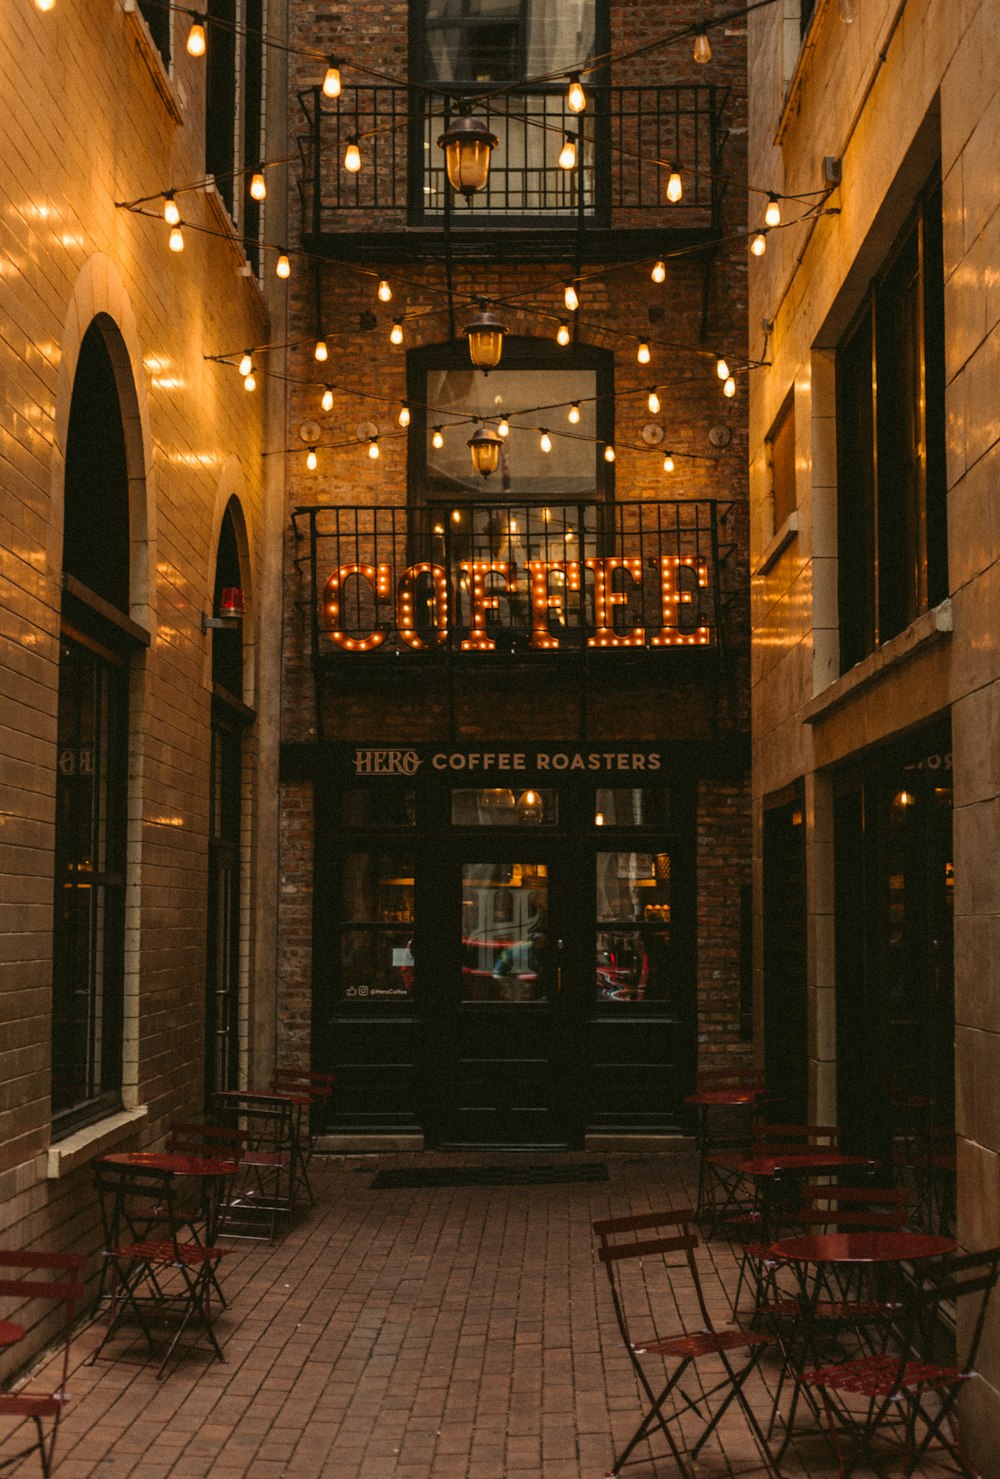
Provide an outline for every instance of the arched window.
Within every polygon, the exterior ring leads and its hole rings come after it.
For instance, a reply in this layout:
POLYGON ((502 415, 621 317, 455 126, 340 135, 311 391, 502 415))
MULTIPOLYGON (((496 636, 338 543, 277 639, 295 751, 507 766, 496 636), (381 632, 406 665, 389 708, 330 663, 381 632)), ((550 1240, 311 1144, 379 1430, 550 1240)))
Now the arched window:
POLYGON ((52 1024, 52 1104, 54 1135, 62 1135, 120 1105, 123 997, 129 666, 138 645, 149 637, 129 619, 130 570, 129 477, 125 432, 116 373, 104 328, 95 320, 82 341, 71 400, 66 451, 62 611, 58 704, 52 1024))

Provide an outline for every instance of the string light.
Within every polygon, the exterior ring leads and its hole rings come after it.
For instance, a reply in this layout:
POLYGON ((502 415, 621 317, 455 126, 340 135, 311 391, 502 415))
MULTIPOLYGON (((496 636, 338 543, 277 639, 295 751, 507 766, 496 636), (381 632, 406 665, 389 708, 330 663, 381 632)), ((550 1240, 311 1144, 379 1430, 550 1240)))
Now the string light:
POLYGON ((766 230, 761 230, 756 233, 752 240, 750 249, 752 254, 758 258, 763 256, 766 250, 766 230))
POLYGON ((558 157, 558 163, 561 168, 568 171, 576 167, 577 161, 577 150, 575 140, 569 135, 565 135, 565 141, 558 157))
POLYGON ((718 357, 716 365, 716 372, 719 379, 724 381, 730 377, 730 370, 727 362, 723 357, 718 357))
POLYGON ((606 444, 604 451, 604 460, 609 463, 614 463, 616 459, 616 456, 614 448, 611 444, 606 444))
POLYGON ((384 303, 390 302, 392 298, 392 289, 388 280, 383 278, 378 281, 377 294, 379 300, 384 303))
POLYGON ((256 389, 256 379, 254 374, 250 370, 244 377, 243 383, 246 393, 253 393, 256 389))
POLYGON ((498 433, 501 437, 506 438, 509 436, 510 428, 509 422, 506 417, 502 417, 498 423, 497 428, 498 433))
POLYGON ((580 406, 578 402, 572 402, 567 414, 567 418, 570 423, 575 425, 579 423, 581 418, 580 406))
POLYGON ((587 103, 586 95, 582 86, 579 73, 571 73, 566 98, 567 107, 575 114, 579 114, 585 110, 587 103))
POLYGON ((248 350, 243 355, 240 360, 238 368, 238 373, 244 377, 252 373, 253 363, 250 351, 248 350))
POLYGON ((674 164, 671 168, 666 188, 666 197, 669 202, 675 204, 681 200, 683 193, 683 185, 678 166, 674 164))
POLYGON ((327 385, 324 390, 321 400, 321 407, 324 412, 330 412, 333 408, 333 393, 331 385, 327 385))
POLYGON ((170 190, 165 193, 163 215, 166 223, 170 226, 175 226, 179 225, 181 220, 179 208, 176 202, 174 190, 170 190))
POLYGON ((660 399, 655 389, 651 388, 648 394, 647 405, 650 414, 655 415, 659 414, 661 407, 660 399))
POLYGON ((565 321, 560 321, 556 336, 556 340, 559 345, 565 347, 570 343, 571 336, 569 328, 565 321))
POLYGON ((368 455, 371 460, 378 460, 380 456, 379 440, 377 435, 369 439, 368 455))
POLYGON ((736 393, 736 383, 734 378, 731 374, 726 380, 723 386, 723 391, 727 398, 733 398, 736 393))
POLYGON ((198 58, 205 56, 207 45, 205 23, 205 15, 194 12, 186 41, 186 49, 189 55, 198 58))
POLYGON ((539 446, 540 450, 546 454, 550 453, 552 449, 552 442, 547 429, 542 428, 540 433, 539 446))
POLYGON ((781 220, 781 213, 780 204, 777 195, 771 191, 768 196, 768 201, 764 215, 764 220, 767 227, 775 227, 779 225, 781 220))
POLYGON ((664 456, 662 467, 665 472, 673 472, 675 468, 674 460, 670 452, 666 452, 664 456))
POLYGON ((252 198, 257 201, 263 201, 267 195, 267 187, 264 175, 264 167, 261 163, 252 174, 249 186, 249 192, 252 198))
POLYGON ((314 350, 314 357, 317 362, 326 362, 328 358, 328 347, 325 338, 321 337, 317 339, 314 350))
POLYGON ((703 29, 698 32, 695 37, 693 51, 693 59, 698 64, 706 64, 712 59, 712 50, 707 31, 703 29))
POLYGON ((348 142, 344 158, 344 169, 350 173, 358 173, 361 168, 361 157, 357 139, 352 137, 348 142))
POLYGON ((661 284, 665 281, 666 275, 666 269, 665 262, 661 260, 657 260, 651 271, 651 279, 654 283, 661 284))
POLYGON ((405 428, 409 426, 411 419, 411 413, 408 403, 405 399, 401 404, 397 419, 400 427, 405 428))
POLYGON ((397 346, 403 343, 404 335, 401 320, 395 319, 389 337, 392 344, 397 346))
POLYGON ((37 10, 42 13, 47 13, 53 11, 55 4, 55 0, 35 0, 35 5, 37 10))
POLYGON ((649 364, 651 359, 650 347, 648 341, 644 339, 640 339, 637 351, 637 362, 642 365, 649 364))
POLYGON ((316 449, 313 445, 308 450, 306 458, 306 466, 309 471, 316 471, 318 464, 316 449))
POLYGON ((433 430, 432 441, 432 446, 438 450, 442 449, 444 445, 444 438, 440 426, 435 426, 433 430))
POLYGON ((341 73, 337 59, 331 55, 328 59, 327 67, 322 86, 323 94, 330 99, 334 99, 340 96, 342 89, 341 73))
POLYGON ((282 279, 289 279, 291 272, 291 266, 289 257, 286 248, 280 248, 275 267, 276 276, 282 279))
POLYGON ((575 312, 579 308, 580 304, 579 296, 574 283, 569 283, 565 286, 564 293, 564 301, 566 309, 571 312, 575 312))
POLYGON ((169 237, 169 247, 172 252, 179 253, 184 250, 184 241, 181 223, 180 222, 172 227, 169 237))

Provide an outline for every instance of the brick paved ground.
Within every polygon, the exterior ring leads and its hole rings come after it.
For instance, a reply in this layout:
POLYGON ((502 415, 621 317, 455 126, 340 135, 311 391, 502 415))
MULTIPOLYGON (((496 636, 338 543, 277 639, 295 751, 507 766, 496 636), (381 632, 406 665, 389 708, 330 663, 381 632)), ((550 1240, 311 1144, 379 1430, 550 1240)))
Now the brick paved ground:
MULTIPOLYGON (((372 1175, 380 1167, 417 1164, 597 1160, 601 1157, 398 1157, 331 1158, 313 1164, 316 1206, 273 1245, 241 1243, 225 1261, 224 1281, 230 1307, 216 1321, 228 1357, 225 1365, 192 1351, 159 1382, 142 1350, 115 1343, 115 1358, 82 1365, 100 1337, 97 1327, 86 1328, 75 1341, 72 1404, 60 1433, 57 1479, 105 1476, 162 1479, 209 1475, 224 1479, 561 1479, 598 1479, 638 1419, 637 1388, 611 1316, 603 1270, 595 1269, 590 1224, 593 1218, 689 1203, 693 1162, 687 1155, 610 1156, 608 1182, 397 1191, 372 1190, 372 1175)), ((764 1473, 740 1414, 725 1419, 722 1441, 703 1452, 699 1475, 764 1473)), ((707 1294, 721 1324, 729 1314, 724 1287, 735 1283, 736 1263, 730 1245, 714 1240, 703 1259, 707 1294)), ((828 1476, 836 1472, 822 1439, 800 1442, 782 1467, 789 1476, 828 1476)), ((659 1442, 655 1458, 645 1456, 626 1471, 637 1479, 676 1473, 659 1442)), ((765 1383, 754 1378, 760 1412, 771 1410, 765 1383)), ((37 1474, 37 1458, 11 1472, 37 1474)))

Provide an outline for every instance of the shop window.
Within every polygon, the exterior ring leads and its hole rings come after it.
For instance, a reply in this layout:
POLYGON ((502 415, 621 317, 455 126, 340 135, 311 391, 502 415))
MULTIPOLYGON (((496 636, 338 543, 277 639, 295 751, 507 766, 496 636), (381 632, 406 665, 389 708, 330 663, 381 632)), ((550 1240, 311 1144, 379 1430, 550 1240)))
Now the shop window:
POLYGON ((797 507, 796 478, 794 393, 787 398, 766 439, 766 449, 771 501, 771 531, 773 536, 781 530, 797 507))
POLYGON ((261 206, 249 193, 250 174, 264 158, 263 103, 264 74, 263 0, 208 0, 207 19, 205 164, 234 223, 240 228, 249 259, 258 268, 261 206))
POLYGON ((340 860, 339 936, 340 996, 342 1000, 366 1002, 397 1001, 409 998, 413 990, 414 878, 414 857, 410 851, 382 850, 347 852, 340 860))
POLYGON ((841 664, 844 671, 906 627, 919 614, 947 596, 947 564, 945 504, 943 294, 940 181, 935 174, 924 189, 881 274, 876 279, 849 334, 843 339, 837 354, 838 523, 841 664))
POLYGON ((451 821, 454 826, 499 827, 556 827, 559 820, 558 795, 556 791, 522 786, 517 788, 495 787, 476 789, 455 789, 451 795, 451 821))
POLYGON ((670 824, 671 804, 671 794, 669 788, 597 788, 595 798, 594 825, 598 827, 623 827, 628 828, 648 826, 666 827, 670 824))
POLYGON ((171 56, 171 29, 172 9, 160 0, 138 0, 138 9, 145 21, 151 37, 160 53, 164 65, 169 67, 171 56))
POLYGON ((671 911, 671 858, 668 852, 611 851, 597 853, 595 862, 597 931, 596 936, 596 997, 600 1003, 656 1002, 662 1006, 671 1002, 670 939, 671 911))
POLYGON ((465 863, 462 868, 462 1001, 547 1001, 554 985, 555 958, 549 938, 548 907, 548 869, 545 864, 529 862, 465 863))

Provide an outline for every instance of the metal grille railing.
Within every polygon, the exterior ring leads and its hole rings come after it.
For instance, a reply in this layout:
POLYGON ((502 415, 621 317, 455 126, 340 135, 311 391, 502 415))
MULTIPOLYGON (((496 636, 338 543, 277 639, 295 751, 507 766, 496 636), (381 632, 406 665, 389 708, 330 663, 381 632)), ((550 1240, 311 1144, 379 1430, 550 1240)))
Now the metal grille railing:
POLYGON ((459 198, 447 203, 443 155, 436 141, 459 105, 392 84, 346 87, 334 103, 317 86, 298 95, 308 129, 298 140, 302 162, 300 186, 306 229, 318 234, 328 231, 440 223, 450 208, 453 226, 472 227, 503 221, 568 222, 578 219, 594 224, 716 227, 719 204, 718 159, 724 91, 712 86, 645 87, 588 85, 588 108, 581 116, 568 111, 562 87, 506 92, 473 108, 499 138, 487 186, 469 207, 459 198), (362 169, 354 175, 343 170, 344 153, 352 136, 361 138, 362 169), (667 202, 664 190, 673 164, 680 166, 685 193, 677 204, 667 202), (578 165, 567 172, 557 159, 567 134, 577 142, 578 165))
POLYGON ((310 617, 314 657, 484 651, 590 651, 604 647, 664 650, 721 644, 721 606, 731 594, 733 539, 728 527, 732 505, 711 500, 649 501, 608 504, 589 502, 483 504, 470 501, 412 510, 401 507, 350 506, 297 508, 292 519, 301 551, 296 561, 305 587, 302 603, 310 617))

